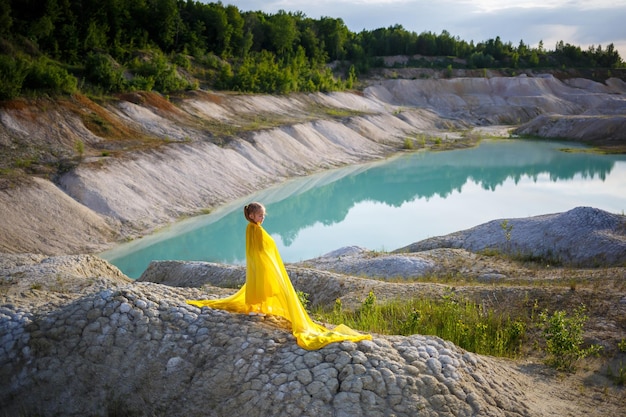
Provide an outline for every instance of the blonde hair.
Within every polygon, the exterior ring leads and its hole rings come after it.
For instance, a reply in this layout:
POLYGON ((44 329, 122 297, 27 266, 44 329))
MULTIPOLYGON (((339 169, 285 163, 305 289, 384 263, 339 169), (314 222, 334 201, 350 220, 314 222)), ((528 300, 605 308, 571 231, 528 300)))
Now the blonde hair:
POLYGON ((265 207, 261 203, 257 202, 252 202, 245 206, 244 207, 244 215, 246 219, 250 222, 255 223, 255 221, 251 219, 251 215, 260 211, 264 211, 265 207))

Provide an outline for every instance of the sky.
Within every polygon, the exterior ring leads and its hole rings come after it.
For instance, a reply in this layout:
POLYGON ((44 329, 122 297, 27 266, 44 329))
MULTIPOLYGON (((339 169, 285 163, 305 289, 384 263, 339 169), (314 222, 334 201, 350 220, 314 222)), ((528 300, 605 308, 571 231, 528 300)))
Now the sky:
POLYGON ((504 42, 510 42, 516 47, 522 39, 526 45, 536 47, 541 40, 546 50, 554 50, 558 40, 586 49, 590 46, 602 45, 603 50, 612 42, 623 60, 626 61, 626 0, 515 0, 442 0, 436 1, 414 0, 221 0, 224 5, 233 4, 243 11, 263 11, 272 15, 280 10, 291 12, 303 12, 307 17, 318 19, 325 16, 342 19, 351 32, 384 28, 398 24, 415 33, 430 32, 439 34, 445 29, 454 37, 476 43, 499 37, 504 42))

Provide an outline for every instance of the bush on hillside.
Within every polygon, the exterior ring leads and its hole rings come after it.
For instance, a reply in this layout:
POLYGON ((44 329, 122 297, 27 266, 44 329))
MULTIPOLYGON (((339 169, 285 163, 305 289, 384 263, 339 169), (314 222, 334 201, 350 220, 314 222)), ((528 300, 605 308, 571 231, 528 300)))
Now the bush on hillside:
POLYGON ((54 94, 65 93, 70 94, 76 92, 78 83, 76 77, 68 73, 68 71, 49 59, 44 57, 32 62, 23 84, 24 88, 32 90, 43 90, 54 94))

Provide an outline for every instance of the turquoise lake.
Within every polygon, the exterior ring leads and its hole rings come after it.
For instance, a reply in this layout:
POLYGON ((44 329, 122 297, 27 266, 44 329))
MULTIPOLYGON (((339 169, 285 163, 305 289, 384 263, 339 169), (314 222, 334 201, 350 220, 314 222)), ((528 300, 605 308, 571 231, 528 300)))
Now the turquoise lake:
POLYGON ((295 262, 313 258, 345 246, 358 246, 374 250, 390 251, 427 238, 466 229, 495 219, 507 219, 567 211, 579 206, 591 206, 618 214, 626 213, 626 155, 600 155, 583 152, 563 152, 562 148, 584 150, 583 146, 571 143, 516 140, 487 140, 475 148, 437 152, 415 152, 371 163, 336 169, 310 176, 294 179, 221 207, 208 214, 177 223, 153 235, 121 245, 100 255, 115 265, 131 278, 138 278, 152 260, 192 260, 236 264, 245 263, 245 221, 241 209, 248 201, 262 201, 266 206, 268 214, 263 226, 274 238, 285 262, 295 262))

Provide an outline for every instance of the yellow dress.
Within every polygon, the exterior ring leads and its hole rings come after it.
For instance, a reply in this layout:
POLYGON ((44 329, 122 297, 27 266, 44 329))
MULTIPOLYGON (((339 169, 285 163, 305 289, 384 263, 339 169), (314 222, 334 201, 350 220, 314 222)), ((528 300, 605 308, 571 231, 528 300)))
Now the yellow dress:
POLYGON ((372 340, 371 334, 362 334, 342 324, 331 330, 313 322, 302 305, 289 278, 273 238, 258 224, 249 222, 246 231, 246 283, 234 294, 226 298, 214 300, 187 300, 188 304, 200 307, 207 307, 245 314, 255 312, 279 316, 289 320, 292 326, 292 332, 296 339, 299 346, 308 350, 315 350, 323 347, 330 343, 342 341, 349 341, 372 340))

